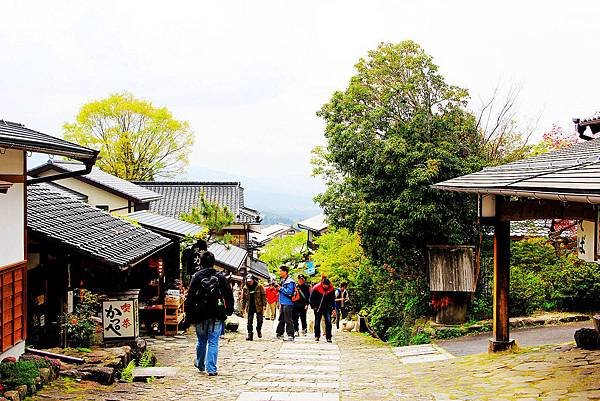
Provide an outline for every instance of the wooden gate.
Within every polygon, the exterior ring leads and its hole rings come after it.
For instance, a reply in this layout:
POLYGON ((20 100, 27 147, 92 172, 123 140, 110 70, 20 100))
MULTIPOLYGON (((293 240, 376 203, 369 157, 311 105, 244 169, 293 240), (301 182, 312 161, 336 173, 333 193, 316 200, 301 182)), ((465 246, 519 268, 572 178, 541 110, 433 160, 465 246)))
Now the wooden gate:
POLYGON ((0 310, 0 328, 2 353, 25 338, 25 331, 24 310, 25 306, 24 299, 24 274, 26 263, 25 261, 9 266, 0 271, 0 296, 2 300, 2 306, 0 310))

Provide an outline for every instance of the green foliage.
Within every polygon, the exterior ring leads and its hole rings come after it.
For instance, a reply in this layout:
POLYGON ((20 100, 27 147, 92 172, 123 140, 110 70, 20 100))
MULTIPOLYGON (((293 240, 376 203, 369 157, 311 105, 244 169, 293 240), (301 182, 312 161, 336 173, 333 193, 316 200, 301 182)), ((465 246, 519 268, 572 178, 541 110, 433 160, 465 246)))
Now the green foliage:
POLYGON ((138 363, 138 366, 143 367, 150 367, 154 366, 155 358, 154 353, 153 355, 152 351, 146 350, 142 355, 138 363))
POLYGON ((64 313, 62 316, 67 335, 67 339, 70 346, 86 348, 90 346, 96 325, 90 318, 96 315, 100 306, 98 296, 87 290, 81 289, 79 292, 80 295, 79 300, 75 306, 73 313, 64 313))
POLYGON ((473 116, 464 110, 468 91, 447 84, 430 57, 414 42, 406 41, 398 44, 382 44, 355 65, 357 72, 344 92, 336 92, 317 114, 326 121, 327 148, 316 148, 313 152, 314 173, 325 178, 328 189, 315 199, 325 211, 332 225, 361 233, 361 244, 372 261, 379 264, 387 263, 397 271, 425 275, 425 244, 430 243, 469 243, 474 237, 475 199, 459 194, 432 189, 431 184, 479 170, 483 161, 480 139, 473 116))
MULTIPOLYGON (((220 204, 209 202, 202 193, 198 206, 192 208, 189 213, 183 213, 179 216, 181 220, 202 226, 207 228, 209 236, 216 236, 221 233, 224 228, 234 222, 235 217, 227 206, 220 206, 220 204)), ((231 241, 231 236, 224 239, 231 241)), ((222 240, 225 238, 219 238, 222 240)))
MULTIPOLYGON (((22 361, 12 362, 0 363, 0 381, 5 387, 12 388, 22 385, 31 385, 35 384, 35 380, 40 374, 40 370, 39 362, 27 360, 20 360, 22 361)), ((48 365, 44 365, 43 367, 48 367, 48 365)))
POLYGON ((136 99, 130 92, 111 94, 108 98, 92 101, 82 106, 74 122, 64 124, 64 139, 101 151, 100 157, 96 164, 102 170, 127 180, 152 180, 159 176, 169 176, 180 172, 188 165, 188 157, 194 141, 194 136, 187 122, 174 119, 170 111, 165 107, 155 108, 150 101, 136 99))
POLYGON ((289 266, 293 269, 296 269, 300 263, 306 260, 307 254, 307 232, 298 232, 296 234, 279 238, 275 238, 262 249, 260 259, 268 265, 272 272, 277 272, 280 265, 285 264, 289 266))
POLYGON ((409 343, 410 345, 414 345, 427 344, 431 343, 431 339, 428 334, 422 332, 417 334, 416 334, 411 337, 409 343))
POLYGON ((510 308, 512 316, 527 315, 538 310, 552 310, 559 309, 584 311, 597 309, 600 305, 600 265, 593 263, 587 263, 578 259, 575 250, 562 247, 556 249, 547 238, 535 238, 512 242, 511 249, 511 281, 510 308))
POLYGON ((361 247, 359 235, 344 228, 337 230, 333 229, 315 239, 315 243, 319 246, 311 258, 315 263, 319 272, 331 279, 336 286, 345 281, 349 284, 349 291, 353 309, 359 310, 372 304, 373 299, 372 288, 372 277, 374 268, 361 247))
POLYGON ((133 372, 136 366, 135 361, 131 360, 128 364, 123 370, 121 373, 121 380, 125 382, 133 382, 133 372))

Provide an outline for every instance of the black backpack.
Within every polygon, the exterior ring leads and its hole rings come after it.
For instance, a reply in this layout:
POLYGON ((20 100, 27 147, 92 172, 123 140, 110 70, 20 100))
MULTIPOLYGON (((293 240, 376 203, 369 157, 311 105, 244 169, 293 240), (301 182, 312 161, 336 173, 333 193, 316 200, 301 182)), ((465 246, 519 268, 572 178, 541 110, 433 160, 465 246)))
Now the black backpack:
POLYGON ((221 279, 226 279, 223 277, 219 277, 220 273, 205 275, 204 272, 197 272, 198 277, 194 278, 196 282, 195 288, 192 293, 188 294, 190 305, 188 313, 191 313, 190 320, 196 322, 209 319, 225 319, 225 308, 223 296, 221 292, 221 279))

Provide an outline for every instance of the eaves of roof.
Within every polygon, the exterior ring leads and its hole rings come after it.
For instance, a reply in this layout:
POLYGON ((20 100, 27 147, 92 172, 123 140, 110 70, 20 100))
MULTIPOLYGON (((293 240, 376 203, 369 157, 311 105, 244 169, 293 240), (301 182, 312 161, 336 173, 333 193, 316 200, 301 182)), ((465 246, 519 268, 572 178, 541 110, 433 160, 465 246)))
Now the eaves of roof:
POLYGON ((41 153, 63 156, 86 162, 87 163, 96 159, 99 152, 40 132, 27 128, 23 124, 0 120, 0 148, 8 148, 41 153))
POLYGON ((486 168, 481 171, 455 178, 432 185, 433 188, 451 191, 536 198, 575 202, 594 203, 600 203, 600 138, 576 144, 568 148, 562 149, 531 158, 495 167, 486 168))

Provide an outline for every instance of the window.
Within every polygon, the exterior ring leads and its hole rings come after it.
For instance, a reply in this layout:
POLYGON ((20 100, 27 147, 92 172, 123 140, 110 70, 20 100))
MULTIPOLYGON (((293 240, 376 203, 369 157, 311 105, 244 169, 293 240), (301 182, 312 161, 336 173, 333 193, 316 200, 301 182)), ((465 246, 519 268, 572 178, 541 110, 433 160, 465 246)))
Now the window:
POLYGON ((104 211, 108 212, 109 210, 109 206, 107 205, 96 205, 96 209, 97 208, 104 211))

